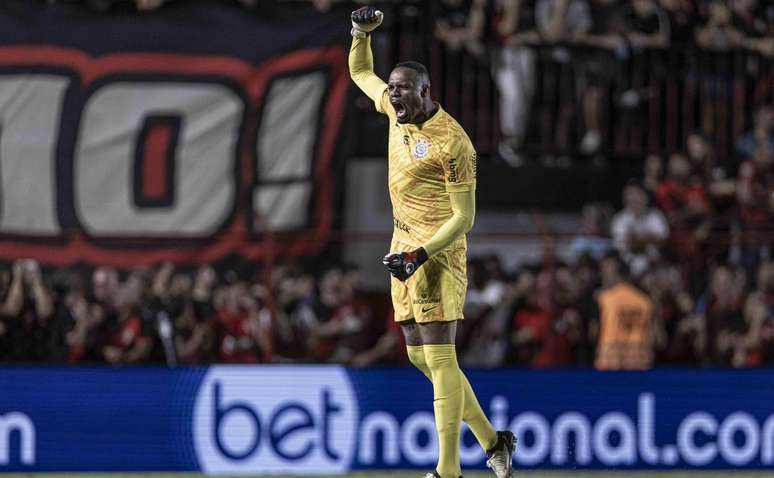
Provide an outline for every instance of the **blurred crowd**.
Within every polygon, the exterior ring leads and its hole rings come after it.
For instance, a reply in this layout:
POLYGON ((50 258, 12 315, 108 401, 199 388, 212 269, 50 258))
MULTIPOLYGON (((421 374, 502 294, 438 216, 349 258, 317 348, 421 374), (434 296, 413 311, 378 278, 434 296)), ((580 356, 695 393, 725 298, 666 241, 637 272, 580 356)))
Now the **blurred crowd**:
MULTIPOLYGON (((695 52, 743 52, 767 61, 774 59, 774 2, 759 0, 440 0, 436 4, 435 36, 450 52, 459 51, 492 65, 492 75, 499 94, 500 157, 513 167, 524 164, 523 148, 530 124, 552 129, 551 141, 557 149, 592 155, 612 144, 610 118, 620 117, 622 121, 637 123, 648 119, 648 113, 637 109, 662 92, 655 87, 672 75, 689 80, 701 77, 703 93, 711 102, 725 100, 731 88, 731 66, 720 67, 711 74, 699 73, 695 52), (551 114, 532 111, 541 82, 544 88, 554 88, 543 93, 559 103, 551 114), (610 108, 631 114, 611 115, 610 108)), ((738 65, 751 82, 768 74, 760 61, 741 62, 726 60, 729 65, 738 65)), ((701 108, 703 130, 709 131, 714 117, 712 108, 701 108)), ((454 63, 454 56, 444 61, 454 63)), ((676 124, 676 117, 666 119, 676 124)))
MULTIPOLYGON (((207 265, 193 272, 178 271, 170 264, 124 272, 104 267, 93 269, 87 282, 77 270, 53 270, 44 275, 35 261, 19 260, 0 276, 4 300, 0 305, 0 363, 46 364, 175 365, 219 363, 332 363, 358 366, 406 364, 402 334, 392 319, 388 295, 359 289, 359 271, 353 267, 329 267, 316 276, 287 265, 276 268, 269 282, 261 278, 239 278, 232 270, 219 275, 207 265), (267 282, 276 288, 271 298, 267 282)), ((604 369, 643 369, 655 366, 750 367, 774 364, 774 261, 764 260, 750 273, 738 263, 711 261, 693 293, 683 265, 660 257, 637 274, 624 254, 637 241, 652 251, 669 249, 660 237, 643 232, 629 236, 624 247, 590 230, 576 238, 567 260, 558 259, 552 240, 546 239, 543 259, 506 272, 497 256, 473 257, 469 263, 469 289, 457 343, 461 364, 470 367, 592 367, 604 369)), ((589 227, 598 225, 598 206, 588 206, 589 227)))
MULTIPOLYGON (((42 0, 43 3, 52 4, 56 3, 65 4, 77 4, 84 5, 98 12, 125 11, 151 12, 174 3, 182 3, 178 0, 79 0, 42 0)), ((253 7, 257 6, 258 0, 228 0, 221 3, 229 3, 241 5, 247 7, 253 7)))
POLYGON ((336 4, 354 4, 353 2, 342 0, 40 0, 45 3, 78 4, 84 5, 95 11, 108 13, 113 12, 124 12, 128 11, 151 12, 169 6, 195 2, 202 3, 216 3, 236 5, 250 9, 259 9, 263 11, 277 4, 290 4, 295 3, 303 7, 308 5, 318 12, 325 12, 329 10, 336 4))
MULTIPOLYGON (((461 97, 454 100, 496 116, 499 127, 496 155, 512 167, 525 165, 528 129, 540 129, 541 144, 560 151, 594 155, 626 140, 614 136, 625 128, 663 122, 673 129, 686 113, 676 106, 681 89, 666 93, 662 85, 669 77, 702 93, 698 122, 704 132, 715 133, 718 111, 729 108, 730 96, 739 97, 734 75, 743 75, 744 94, 758 87, 751 84, 772 72, 769 66, 774 59, 774 3, 762 0, 415 0, 409 2, 357 0, 196 0, 196 2, 240 5, 267 17, 273 6, 294 7, 321 13, 334 9, 344 17, 349 9, 362 4, 375 4, 401 16, 419 15, 428 19, 428 25, 416 31, 424 36, 424 28, 431 28, 436 42, 452 55, 441 55, 431 46, 411 52, 431 64, 439 59, 426 56, 443 56, 444 68, 437 81, 438 97, 447 101, 456 79, 475 76, 478 67, 465 62, 462 57, 473 58, 491 72, 492 88, 497 90, 497 108, 475 98, 488 95, 471 86, 470 80, 462 80, 461 97), (651 100, 659 102, 667 95, 677 110, 655 120, 644 108, 651 100), (743 52, 751 57, 702 62, 696 60, 696 52, 743 52), (400 5, 417 5, 402 11, 400 5)), ((149 12, 184 3, 180 0, 42 0, 51 3, 78 3, 103 12, 136 11, 149 12)), ((772 94, 770 85, 766 91, 757 90, 755 96, 772 94)), ((744 98, 746 106, 761 98, 744 98)))
MULTIPOLYGON (((757 104, 744 120, 750 127, 734 142, 733 154, 722 154, 706 127, 686 134, 685 144, 670 154, 652 154, 643 159, 643 173, 621 190, 621 208, 595 203, 584 206, 581 228, 565 248, 560 238, 546 232, 541 258, 508 271, 496 255, 470 258, 465 318, 459 327, 458 350, 463 366, 646 368, 654 366, 750 367, 774 364, 774 108, 769 104, 757 104)), ((0 270, 0 362, 83 364, 333 363, 357 366, 406 364, 402 335, 392 319, 388 295, 362 289, 358 268, 347 263, 314 270, 296 263, 280 264, 270 270, 235 270, 205 266, 191 271, 166 263, 153 267, 120 272, 111 268, 43 270, 34 260, 20 260, 0 270)), ((539 52, 558 64, 568 64, 583 46, 575 84, 585 130, 577 150, 592 155, 605 144, 605 92, 619 91, 618 103, 632 106, 650 94, 647 88, 612 88, 616 66, 648 50, 696 48, 714 51, 744 51, 770 59, 774 56, 774 3, 758 0, 438 0, 435 17, 435 37, 447 47, 477 56, 494 55, 493 74, 499 92, 500 156, 514 167, 524 162, 520 155, 536 89, 535 66, 539 52)), ((83 0, 100 9, 127 7, 150 11, 165 4, 163 0, 83 0)), ((556 118, 559 141, 568 141, 566 119, 576 105, 572 100, 556 118)), ((325 10, 331 2, 317 2, 314 7, 325 10)))
MULTIPOLYGON (((703 366, 740 367, 774 365, 774 108, 763 104, 755 111, 752 127, 737 139, 734 158, 719 161, 711 138, 698 132, 689 135, 684 148, 667 156, 651 155, 644 160, 642 174, 622 189, 620 211, 607 204, 589 204, 583 207, 581 228, 569 241, 546 232, 540 259, 506 271, 497 255, 469 259, 469 289, 458 344, 461 361, 466 366, 645 368, 653 366, 703 366)), ((401 332, 392 319, 388 294, 363 290, 357 266, 337 265, 314 270, 296 263, 279 264, 268 270, 235 270, 203 266, 196 270, 180 270, 171 264, 120 272, 110 268, 47 270, 44 274, 36 261, 19 260, 0 272, 0 362, 23 363, 181 364, 224 363, 337 363, 357 366, 397 364, 405 361, 401 332)))
POLYGON ((463 364, 474 365, 574 366, 592 364, 599 368, 648 368, 655 365, 742 367, 774 364, 774 111, 771 106, 762 105, 756 110, 753 128, 737 139, 735 159, 718 162, 712 140, 699 132, 689 135, 684 149, 664 157, 652 154, 643 163, 643 175, 627 183, 622 192, 621 209, 615 212, 609 204, 587 204, 583 209, 581 230, 572 238, 565 253, 557 253, 556 237, 546 235, 542 259, 511 274, 503 273, 496 256, 470 262, 471 288, 465 327, 476 330, 471 339, 478 347, 464 348, 463 364))
POLYGON ((209 265, 193 270, 179 270, 170 263, 120 272, 110 267, 99 267, 92 270, 58 269, 43 272, 35 260, 18 260, 0 274, 0 363, 109 364, 113 365, 299 362, 334 362, 366 365, 393 356, 396 343, 383 341, 381 354, 371 350, 387 329, 388 299, 381 294, 369 294, 358 289, 359 271, 354 266, 324 268, 316 277, 296 265, 277 266, 269 275, 226 269, 219 274, 209 265))
MULTIPOLYGON (((578 233, 560 247, 561 238, 546 232, 539 260, 506 271, 497 255, 470 258, 468 268, 469 288, 457 343, 462 365, 484 367, 596 367, 602 369, 641 369, 656 366, 750 367, 774 364, 774 124, 772 108, 760 107, 753 129, 738 139, 739 174, 728 174, 726 165, 715 163, 712 142, 700 133, 691 134, 684 150, 664 158, 654 155, 643 162, 643 174, 624 187, 620 211, 607 204, 586 204, 578 233)), ((294 262, 277 265, 270 270, 178 269, 171 264, 120 272, 110 268, 49 270, 44 274, 34 260, 18 260, 0 273, 0 362, 85 364, 332 363, 360 366, 405 364, 403 337, 392 318, 388 294, 362 290, 358 267, 351 265, 334 265, 315 271, 294 262)))

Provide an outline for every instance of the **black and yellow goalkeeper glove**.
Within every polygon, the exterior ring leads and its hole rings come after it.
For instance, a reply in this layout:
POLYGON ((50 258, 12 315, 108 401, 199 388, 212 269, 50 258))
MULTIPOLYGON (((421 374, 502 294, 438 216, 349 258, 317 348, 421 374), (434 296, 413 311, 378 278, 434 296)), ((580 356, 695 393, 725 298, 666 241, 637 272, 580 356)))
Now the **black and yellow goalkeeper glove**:
POLYGON ((378 27, 382 23, 383 17, 383 13, 371 6, 364 6, 352 12, 351 17, 352 25, 351 36, 359 38, 363 38, 367 37, 369 33, 378 27))
POLYGON ((390 273, 400 281, 405 281, 428 259, 428 255, 424 248, 422 247, 411 252, 391 252, 384 257, 382 262, 390 273))

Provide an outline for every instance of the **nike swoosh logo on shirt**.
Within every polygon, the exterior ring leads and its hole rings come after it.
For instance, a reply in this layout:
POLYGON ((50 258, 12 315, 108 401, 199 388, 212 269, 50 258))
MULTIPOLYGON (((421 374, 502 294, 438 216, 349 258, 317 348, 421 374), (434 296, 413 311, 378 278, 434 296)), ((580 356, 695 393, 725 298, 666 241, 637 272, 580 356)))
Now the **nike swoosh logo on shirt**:
POLYGON ((424 308, 424 307, 421 309, 422 313, 426 313, 438 307, 439 306, 432 306, 434 307, 424 308))

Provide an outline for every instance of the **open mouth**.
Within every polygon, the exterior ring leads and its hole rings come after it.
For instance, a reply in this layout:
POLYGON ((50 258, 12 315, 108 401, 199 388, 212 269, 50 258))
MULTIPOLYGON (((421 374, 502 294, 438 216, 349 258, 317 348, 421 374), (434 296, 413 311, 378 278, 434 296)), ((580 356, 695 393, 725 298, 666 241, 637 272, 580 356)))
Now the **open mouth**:
POLYGON ((405 122, 408 118, 408 111, 406 107, 402 104, 398 102, 391 102, 395 110, 397 118, 399 122, 405 122))

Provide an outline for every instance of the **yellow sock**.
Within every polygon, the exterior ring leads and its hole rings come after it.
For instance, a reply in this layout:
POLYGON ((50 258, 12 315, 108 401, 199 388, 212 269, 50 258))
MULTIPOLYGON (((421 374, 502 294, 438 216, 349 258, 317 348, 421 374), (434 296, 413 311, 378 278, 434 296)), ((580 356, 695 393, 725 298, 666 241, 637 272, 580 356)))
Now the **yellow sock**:
MULTIPOLYGON (((481 407, 469 382, 460 369, 462 381, 464 409, 463 407, 463 422, 467 423, 482 448, 486 451, 490 450, 496 444, 497 436, 495 431, 491 423, 487 418, 481 407)), ((422 346, 409 346, 407 348, 407 352, 410 362, 432 381, 431 373, 426 361, 424 347, 422 346)))
POLYGON ((473 433, 476 439, 484 451, 488 451, 494 447, 497 441, 497 435, 494 428, 482 409, 470 384, 463 372, 460 370, 464 394, 464 402, 463 419, 467 424, 473 433))
POLYGON ((434 393, 434 409, 439 448, 439 458, 436 470, 442 478, 458 478, 461 474, 459 448, 460 450, 460 430, 464 405, 464 396, 462 378, 457 361, 455 345, 451 344, 440 344, 438 345, 424 345, 426 363, 431 373, 434 393))

